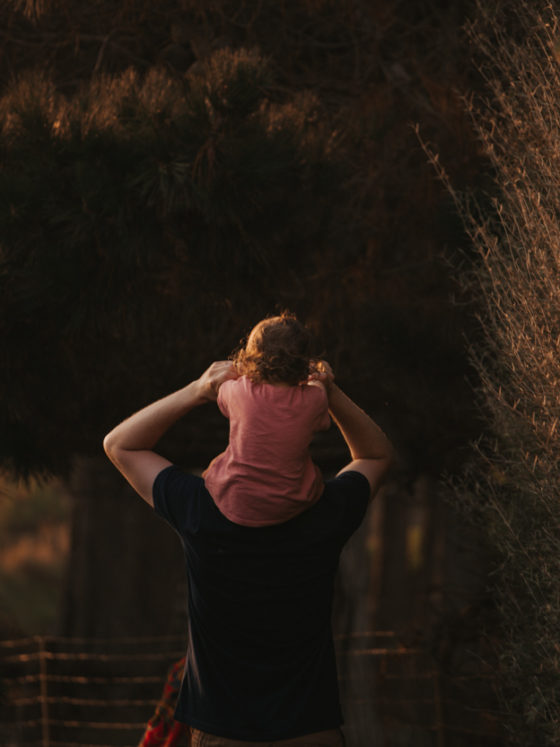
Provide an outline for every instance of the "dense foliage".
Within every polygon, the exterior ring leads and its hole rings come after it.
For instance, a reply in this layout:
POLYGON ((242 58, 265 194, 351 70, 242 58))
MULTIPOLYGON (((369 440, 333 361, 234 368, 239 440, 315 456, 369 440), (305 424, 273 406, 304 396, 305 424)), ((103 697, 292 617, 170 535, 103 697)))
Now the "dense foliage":
POLYGON ((489 10, 481 5, 478 22, 469 29, 488 88, 486 97, 472 108, 473 119, 494 172, 493 207, 458 198, 479 261, 463 272, 464 283, 480 307, 480 338, 471 341, 471 359, 479 377, 478 393, 487 428, 477 445, 478 459, 472 464, 465 481, 458 486, 457 495, 469 515, 473 517, 496 560, 491 582, 499 613, 499 625, 494 634, 500 659, 499 681, 504 719, 509 729, 509 744, 553 746, 560 742, 560 534, 559 474, 560 450, 558 431, 560 388, 560 312, 557 299, 560 285, 560 223, 558 209, 560 194, 560 117, 560 73, 557 36, 560 22, 551 5, 535 7, 521 0, 511 9, 489 10))
MULTIPOLYGON (((189 214, 189 229, 177 240, 181 224, 170 202, 183 199, 183 171, 190 155, 173 153, 173 130, 145 104, 111 135, 111 127, 83 141, 88 153, 78 158, 80 140, 62 133, 67 144, 65 174, 71 170, 69 161, 109 157, 106 165, 83 171, 78 191, 66 182, 66 194, 76 197, 73 207, 65 206, 55 219, 92 242, 113 242, 113 227, 121 242, 102 261, 116 261, 121 270, 98 266, 99 292, 91 292, 109 311, 129 254, 138 248, 138 261, 166 287, 186 283, 191 311, 174 306, 168 293, 167 316, 159 318, 159 329, 181 329, 190 363, 177 373, 177 381, 217 354, 225 354, 261 311, 288 305, 308 319, 343 382, 395 437, 407 470, 439 473, 443 464, 454 469, 473 425, 470 391, 464 382, 463 308, 450 302, 453 281, 442 259, 442 248, 461 242, 461 228, 450 200, 434 180, 417 143, 411 124, 421 121, 423 132, 434 139, 459 183, 472 182, 479 169, 469 124, 456 91, 470 85, 460 24, 472 3, 426 0, 411 7, 394 0, 381 4, 313 0, 255 3, 250 0, 164 0, 158 3, 136 0, 118 6, 108 0, 76 4, 58 0, 11 1, 0 6, 0 85, 8 99, 18 98, 13 79, 34 80, 39 67, 45 82, 30 86, 35 96, 52 80, 57 96, 88 113, 96 129, 102 113, 92 115, 94 91, 102 103, 124 96, 125 87, 168 102, 221 50, 260 49, 268 65, 265 97, 278 110, 316 138, 310 163, 317 165, 322 148, 343 154, 344 168, 336 185, 323 180, 319 166, 303 167, 311 177, 306 196, 293 191, 281 147, 267 141, 268 165, 258 165, 261 154, 233 141, 210 137, 200 154, 196 169, 214 168, 217 180, 205 198, 208 211, 201 224, 189 214), (163 262, 173 241, 179 257, 183 257, 187 234, 206 232, 205 223, 225 206, 244 213, 230 226, 237 243, 248 219, 245 188, 253 199, 259 178, 266 187, 251 218, 247 246, 242 252, 221 239, 231 230, 222 222, 210 229, 205 257, 197 250, 197 265, 174 269, 163 262), (293 228, 284 262, 278 263, 276 231, 287 232, 293 228), (274 187, 263 171, 285 165, 286 170, 274 187), (224 286, 239 289, 230 306, 223 307, 224 286), (231 195, 231 178, 221 166, 241 169, 231 195), (158 233, 166 210, 164 240, 158 233), (85 209, 76 199, 86 189, 85 209), (139 156, 126 178, 120 174, 139 156), (204 288, 204 300, 191 293, 204 288), (200 309, 193 325, 193 305, 200 309), (145 212, 141 200, 152 201, 145 212), (326 220, 317 228, 322 210, 326 220)), ((135 380, 123 397, 108 398, 110 382, 102 396, 77 396, 74 384, 66 424, 60 421, 45 441, 51 444, 83 415, 86 432, 105 409, 107 422, 176 383, 163 373, 164 340, 158 339, 153 355, 139 353, 152 345, 145 326, 154 316, 149 281, 142 283, 138 276, 126 283, 147 300, 138 311, 129 297, 111 323, 117 329, 131 320, 145 331, 141 345, 132 342, 124 355, 122 331, 94 351, 90 331, 97 324, 96 313, 72 306, 76 333, 87 345, 66 344, 66 352, 92 380, 116 379, 141 369, 154 383, 147 398, 135 380), (120 354, 120 368, 109 375, 105 368, 120 354)), ((50 356, 48 344, 36 332, 13 371, 18 375, 37 355, 50 356)), ((48 203, 61 185, 49 171, 48 203)), ((86 261, 77 274, 96 278, 86 261)), ((62 454, 75 445, 71 439, 59 445, 62 454)), ((28 406, 14 395, 11 408, 28 406)), ((46 326, 46 340, 56 339, 53 330, 46 326)), ((42 200, 39 179, 32 190, 42 200)), ((188 192, 199 206, 203 196, 188 192)), ((49 359, 47 371, 59 365, 49 359)))
POLYGON ((348 230, 341 235, 333 205, 340 205, 340 172, 333 159, 331 134, 318 121, 318 102, 308 93, 278 102, 267 95, 270 78, 265 61, 256 52, 220 50, 195 71, 180 81, 157 69, 143 75, 130 70, 114 77, 98 76, 72 96, 63 95, 45 74, 25 74, 0 100, 2 127, 0 182, 0 313, 5 364, 2 368, 1 459, 12 458, 19 469, 53 466, 70 454, 98 447, 104 428, 159 390, 185 381, 216 356, 227 355, 242 327, 278 303, 302 307, 321 251, 333 243, 351 259, 348 230))

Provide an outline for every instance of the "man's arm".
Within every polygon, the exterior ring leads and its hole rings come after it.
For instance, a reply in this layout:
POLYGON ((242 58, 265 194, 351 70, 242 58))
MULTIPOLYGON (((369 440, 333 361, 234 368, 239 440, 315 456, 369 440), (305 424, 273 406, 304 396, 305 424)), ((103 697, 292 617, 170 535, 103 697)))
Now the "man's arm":
POLYGON ((215 401, 220 386, 226 379, 235 378, 236 374, 230 361, 219 361, 212 364, 200 377, 183 388, 147 406, 118 425, 104 438, 103 447, 108 457, 132 486, 146 502, 153 506, 152 488, 155 478, 160 471, 172 463, 168 460, 154 452, 153 448, 166 431, 178 420, 195 407, 210 401, 215 401))
POLYGON ((393 457, 393 448, 389 440, 378 425, 331 381, 328 387, 329 409, 332 417, 339 429, 350 451, 352 461, 343 468, 338 474, 351 470, 362 473, 369 481, 372 499, 382 483, 391 464, 393 457))
POLYGON ((350 451, 352 461, 343 468, 338 474, 348 471, 356 471, 361 473, 367 478, 370 485, 371 498, 373 498, 383 481, 392 462, 393 456, 393 448, 389 440, 378 425, 335 384, 332 369, 326 361, 320 361, 311 377, 322 382, 326 389, 329 403, 329 411, 340 431, 350 451))

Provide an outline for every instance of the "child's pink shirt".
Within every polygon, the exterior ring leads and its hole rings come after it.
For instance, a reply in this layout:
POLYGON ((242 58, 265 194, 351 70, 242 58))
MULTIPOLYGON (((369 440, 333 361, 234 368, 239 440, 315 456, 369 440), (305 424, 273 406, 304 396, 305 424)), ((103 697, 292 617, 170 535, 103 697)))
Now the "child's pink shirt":
POLYGON ((330 424, 327 396, 324 387, 308 384, 293 386, 277 386, 266 383, 255 383, 243 375, 239 379, 225 381, 220 387, 217 400, 220 410, 230 421, 229 445, 226 450, 215 458, 203 474, 206 486, 218 508, 230 521, 247 526, 264 526, 283 522, 297 515, 317 501, 322 493, 324 485, 320 471, 311 459, 308 448, 314 432, 328 428, 330 424))

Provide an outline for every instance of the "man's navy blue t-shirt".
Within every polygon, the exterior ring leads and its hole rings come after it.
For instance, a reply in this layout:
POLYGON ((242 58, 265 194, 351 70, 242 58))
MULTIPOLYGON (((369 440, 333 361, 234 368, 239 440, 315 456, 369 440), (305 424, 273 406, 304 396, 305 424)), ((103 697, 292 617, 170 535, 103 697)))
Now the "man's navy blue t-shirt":
POLYGON ((248 741, 275 741, 338 727, 342 723, 331 624, 333 581, 342 547, 362 521, 368 505, 369 483, 361 473, 349 471, 326 483, 324 493, 314 506, 286 523, 264 527, 245 527, 232 523, 219 512, 201 479, 170 465, 156 476, 153 491, 155 509, 180 535, 185 551, 189 592, 189 632, 186 671, 174 717, 196 728, 223 737, 248 741))

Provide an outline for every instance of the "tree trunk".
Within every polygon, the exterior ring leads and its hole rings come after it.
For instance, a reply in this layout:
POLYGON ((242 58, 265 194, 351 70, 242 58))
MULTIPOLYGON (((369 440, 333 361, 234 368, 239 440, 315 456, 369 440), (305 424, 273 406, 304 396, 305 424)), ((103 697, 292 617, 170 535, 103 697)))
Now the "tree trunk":
POLYGON ((77 457, 68 487, 74 501, 71 547, 60 627, 61 635, 81 637, 104 637, 174 635, 183 633, 185 621, 185 574, 182 550, 178 537, 132 489, 105 457, 77 457))

